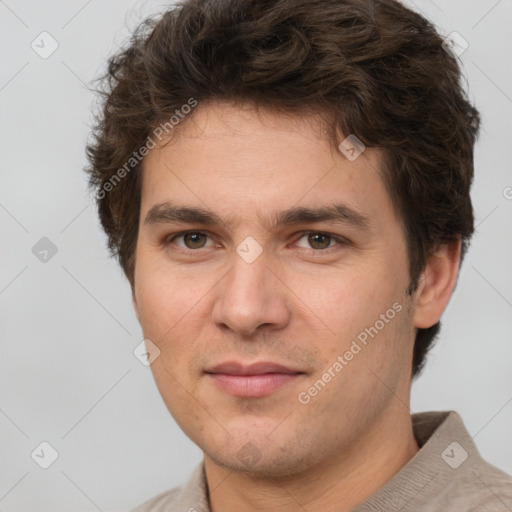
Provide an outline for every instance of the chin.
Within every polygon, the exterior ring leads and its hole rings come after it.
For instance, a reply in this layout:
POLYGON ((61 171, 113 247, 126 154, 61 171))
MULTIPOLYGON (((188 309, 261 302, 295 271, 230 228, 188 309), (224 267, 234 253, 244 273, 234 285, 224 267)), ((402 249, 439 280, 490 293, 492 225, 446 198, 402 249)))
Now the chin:
POLYGON ((214 450, 211 446, 203 448, 204 454, 217 465, 230 471, 249 474, 254 477, 265 479, 271 479, 287 477, 297 475, 309 469, 320 461, 315 460, 315 452, 309 452, 307 440, 303 438, 299 441, 275 439, 271 443, 267 435, 260 438, 250 437, 245 435, 243 440, 239 439, 231 439, 230 443, 214 450))

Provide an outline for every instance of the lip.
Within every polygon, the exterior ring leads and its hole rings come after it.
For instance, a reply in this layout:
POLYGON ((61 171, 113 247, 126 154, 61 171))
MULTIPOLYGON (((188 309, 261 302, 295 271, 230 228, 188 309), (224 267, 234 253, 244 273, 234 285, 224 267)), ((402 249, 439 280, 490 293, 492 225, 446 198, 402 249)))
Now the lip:
POLYGON ((234 396, 249 398, 258 398, 270 395, 282 387, 300 377, 304 372, 299 371, 280 364, 269 362, 261 362, 249 364, 248 365, 233 361, 229 361, 215 366, 205 371, 206 375, 213 380, 216 385, 223 391, 234 396))

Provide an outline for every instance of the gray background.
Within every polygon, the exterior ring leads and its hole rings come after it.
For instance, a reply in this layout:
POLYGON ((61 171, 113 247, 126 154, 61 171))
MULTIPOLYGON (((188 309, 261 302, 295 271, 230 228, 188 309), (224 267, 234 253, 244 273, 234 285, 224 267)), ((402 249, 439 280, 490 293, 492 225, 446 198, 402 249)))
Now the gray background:
MULTIPOLYGON (((201 453, 178 429, 161 400, 149 370, 131 352, 143 339, 131 305, 129 287, 115 261, 109 260, 81 168, 85 165, 84 149, 95 99, 85 86, 100 73, 106 59, 145 15, 158 12, 166 2, 0 0, 0 141, 0 221, 2 237, 0 269, 0 314, 1 336, 0 383, 0 511, 126 511, 150 497, 184 481, 200 459, 201 453), (42 441, 48 441, 60 455, 54 464, 44 471, 29 456, 42 441), (44 60, 30 46, 42 31, 48 31, 60 47, 44 60), (42 263, 31 250, 42 237, 49 237, 58 252, 42 263)), ((512 473, 512 374, 511 370, 512 292, 512 196, 511 153, 512 69, 510 65, 512 0, 406 2, 432 18, 445 35, 457 30, 470 45, 461 56, 468 79, 470 94, 483 114, 483 131, 476 150, 476 177, 473 195, 478 227, 454 296, 444 315, 442 334, 420 379, 412 387, 412 411, 457 409, 485 459, 512 473)))

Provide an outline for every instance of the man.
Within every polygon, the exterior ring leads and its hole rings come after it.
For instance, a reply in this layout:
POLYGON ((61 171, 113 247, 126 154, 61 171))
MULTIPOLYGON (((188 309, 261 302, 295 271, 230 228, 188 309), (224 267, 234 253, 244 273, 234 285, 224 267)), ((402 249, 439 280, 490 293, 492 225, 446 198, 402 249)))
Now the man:
POLYGON ((420 372, 426 353, 439 330, 439 320, 455 286, 459 267, 474 229, 469 191, 473 175, 473 149, 480 117, 461 89, 458 62, 431 24, 396 1, 340 0, 229 0, 191 0, 140 26, 127 47, 109 61, 104 109, 88 148, 90 181, 96 192, 101 222, 131 284, 135 309, 146 339, 147 356, 163 400, 182 429, 204 452, 204 460, 184 487, 164 493, 140 506, 136 511, 253 511, 257 510, 390 511, 512 510, 512 478, 483 460, 456 412, 409 413, 410 380, 420 372))

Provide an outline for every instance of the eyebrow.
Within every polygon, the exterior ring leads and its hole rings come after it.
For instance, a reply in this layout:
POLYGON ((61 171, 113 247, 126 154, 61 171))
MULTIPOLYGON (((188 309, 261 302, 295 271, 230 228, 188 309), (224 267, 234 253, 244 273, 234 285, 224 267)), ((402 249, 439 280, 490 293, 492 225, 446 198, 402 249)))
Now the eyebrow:
MULTIPOLYGON (((271 214, 266 224, 272 229, 283 226, 324 222, 330 222, 353 226, 360 229, 369 230, 372 224, 369 217, 344 204, 335 204, 318 207, 294 207, 287 210, 276 211, 271 214)), ((230 225, 230 219, 223 219, 212 211, 203 208, 188 206, 175 206, 168 202, 156 204, 149 209, 143 223, 152 226, 169 223, 176 223, 195 224, 207 226, 230 225)))

